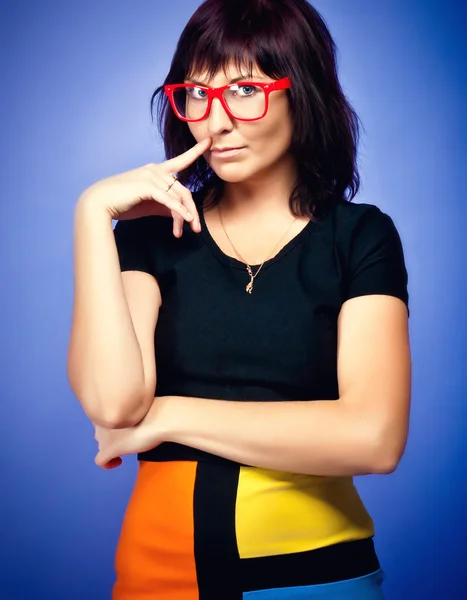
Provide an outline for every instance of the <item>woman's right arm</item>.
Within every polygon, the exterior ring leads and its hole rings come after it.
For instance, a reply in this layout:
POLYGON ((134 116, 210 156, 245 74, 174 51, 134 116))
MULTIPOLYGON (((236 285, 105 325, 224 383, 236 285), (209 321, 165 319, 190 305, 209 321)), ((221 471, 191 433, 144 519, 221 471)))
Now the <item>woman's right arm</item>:
POLYGON ((154 347, 154 333, 161 301, 159 288, 156 279, 147 273, 136 271, 121 272, 110 214, 96 203, 82 197, 76 206, 74 237, 74 298, 72 324, 68 355, 68 378, 72 389, 86 413, 92 421, 103 426, 112 428, 132 426, 144 417, 151 405, 154 397, 156 378, 154 347))
MULTIPOLYGON (((181 155, 158 165, 151 164, 99 181, 83 193, 76 206, 74 226, 74 299, 71 334, 69 344, 67 373, 71 387, 87 414, 94 423, 111 428, 124 428, 134 425, 144 418, 154 399, 156 379, 154 348, 154 335, 161 299, 157 280, 148 272, 126 268, 122 271, 111 219, 128 220, 151 215, 173 217, 173 234, 178 237, 182 236, 183 222, 188 221, 194 231, 200 232, 200 220, 191 192, 172 177, 171 173, 177 173, 189 166, 210 147, 212 140, 208 137, 181 155)), ((130 240, 137 248, 143 240, 130 240)))

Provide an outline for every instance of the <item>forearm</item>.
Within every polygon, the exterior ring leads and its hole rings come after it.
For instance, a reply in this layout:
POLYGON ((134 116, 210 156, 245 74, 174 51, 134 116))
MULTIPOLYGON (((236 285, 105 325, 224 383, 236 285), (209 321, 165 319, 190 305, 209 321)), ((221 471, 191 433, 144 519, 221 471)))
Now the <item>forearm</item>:
POLYGON ((322 476, 350 476, 381 472, 386 472, 380 457, 379 441, 376 432, 369 422, 359 416, 354 408, 342 401, 237 402, 199 398, 169 397, 162 413, 168 426, 165 439, 199 449, 244 464, 268 469, 322 476))
POLYGON ((96 205, 80 200, 75 210, 74 235, 74 297, 72 326, 68 354, 68 376, 71 386, 87 415, 95 422, 109 427, 120 421, 122 415, 132 413, 140 400, 140 393, 144 388, 144 376, 141 352, 132 321, 124 290, 110 215, 104 209, 100 210, 96 205))

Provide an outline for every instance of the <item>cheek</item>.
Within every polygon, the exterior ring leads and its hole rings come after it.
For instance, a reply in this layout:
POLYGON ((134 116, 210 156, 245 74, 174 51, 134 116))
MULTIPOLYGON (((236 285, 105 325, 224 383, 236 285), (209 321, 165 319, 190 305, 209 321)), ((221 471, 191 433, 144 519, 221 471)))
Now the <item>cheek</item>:
POLYGON ((201 141, 207 137, 206 128, 207 127, 203 126, 203 122, 199 123, 187 123, 187 125, 191 133, 197 142, 201 141))
POLYGON ((251 139, 257 141, 264 149, 269 156, 277 153, 281 154, 287 151, 291 144, 293 129, 291 114, 290 113, 288 100, 286 97, 274 99, 271 95, 268 113, 262 120, 251 124, 251 139))
POLYGON ((279 157, 285 153, 290 147, 292 140, 292 125, 289 119, 281 115, 277 118, 274 118, 275 114, 271 114, 269 119, 265 119, 263 122, 259 122, 256 131, 252 130, 248 136, 252 141, 252 149, 254 149, 268 160, 279 157))

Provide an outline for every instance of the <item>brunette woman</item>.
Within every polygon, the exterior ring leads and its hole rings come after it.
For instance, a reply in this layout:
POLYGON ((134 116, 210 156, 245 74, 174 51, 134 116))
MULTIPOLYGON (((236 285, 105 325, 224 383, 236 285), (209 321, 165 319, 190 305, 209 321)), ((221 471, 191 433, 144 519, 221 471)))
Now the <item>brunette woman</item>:
POLYGON ((384 574, 374 547, 375 526, 353 483, 354 475, 392 473, 403 454, 408 430, 411 376, 407 274, 401 240, 392 219, 374 204, 352 203, 360 184, 357 166, 359 122, 338 81, 335 44, 321 15, 304 0, 206 0, 183 30, 165 82, 154 92, 153 107, 158 109, 168 159, 100 181, 83 192, 75 211, 76 285, 68 371, 72 388, 95 426, 99 450, 95 463, 108 469, 120 465, 122 455, 138 454, 138 476, 125 515, 117 550, 113 600, 164 600, 381 599, 384 574), (112 232, 112 219, 120 220, 112 232))

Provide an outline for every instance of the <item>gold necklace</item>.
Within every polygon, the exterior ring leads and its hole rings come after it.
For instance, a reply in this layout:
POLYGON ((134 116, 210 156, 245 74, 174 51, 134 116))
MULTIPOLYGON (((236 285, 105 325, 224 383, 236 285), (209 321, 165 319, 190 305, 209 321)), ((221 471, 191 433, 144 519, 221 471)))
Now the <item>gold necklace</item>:
MULTIPOLYGON (((245 289, 247 293, 251 294, 253 290, 254 281, 257 276, 261 270, 263 266, 268 259, 267 257, 259 267, 254 275, 251 267, 243 257, 242 257, 233 244, 224 226, 220 209, 218 204, 218 212, 220 220, 221 225, 224 232, 234 251, 245 264, 250 280, 245 289)), ((297 216, 289 226, 274 248, 273 252, 271 254, 271 258, 273 257, 276 250, 297 219, 297 216)))

